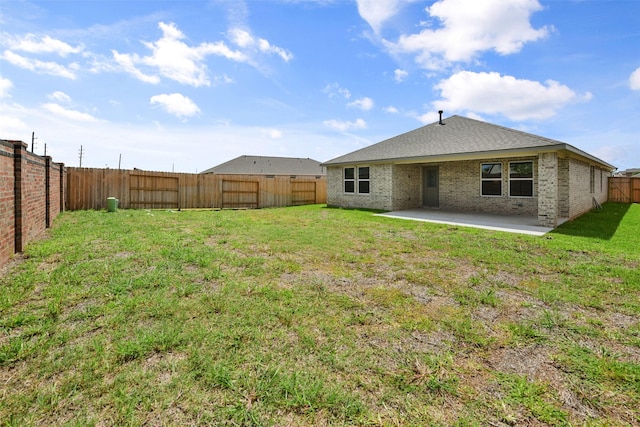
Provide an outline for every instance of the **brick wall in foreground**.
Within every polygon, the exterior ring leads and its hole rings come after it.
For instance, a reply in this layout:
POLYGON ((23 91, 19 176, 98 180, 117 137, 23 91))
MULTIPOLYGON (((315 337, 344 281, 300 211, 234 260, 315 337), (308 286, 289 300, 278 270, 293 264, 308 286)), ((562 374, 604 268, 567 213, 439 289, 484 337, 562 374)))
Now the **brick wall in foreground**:
POLYGON ((27 144, 20 141, 0 140, 0 266, 4 265, 15 253, 23 251, 26 244, 39 236, 46 228, 50 227, 52 222, 58 214, 64 210, 64 191, 65 169, 63 164, 55 163, 47 156, 42 157, 27 151, 27 144))

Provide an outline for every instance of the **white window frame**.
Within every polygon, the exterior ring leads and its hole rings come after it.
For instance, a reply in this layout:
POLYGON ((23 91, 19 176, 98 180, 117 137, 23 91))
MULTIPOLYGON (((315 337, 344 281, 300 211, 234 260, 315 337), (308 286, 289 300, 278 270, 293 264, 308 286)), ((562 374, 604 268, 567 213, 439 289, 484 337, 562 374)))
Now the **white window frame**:
POLYGON ((524 160, 520 161, 515 161, 509 162, 508 177, 508 181, 509 181, 508 185, 509 197, 514 198, 533 198, 535 194, 535 183, 534 179, 535 177, 534 162, 531 160, 524 160), (531 177, 523 178, 511 178, 511 165, 519 163, 531 163, 531 177), (531 181, 531 195, 511 195, 511 181, 531 181))
POLYGON ((356 192, 356 175, 357 171, 355 167, 344 167, 343 170, 343 193, 346 194, 355 194, 356 192), (346 186, 347 182, 351 182, 353 186, 353 191, 347 191, 346 186), (351 169, 353 172, 353 178, 347 178, 347 169, 351 169))
POLYGON ((371 170, 370 166, 347 166, 343 168, 343 194, 348 195, 352 195, 356 194, 363 195, 371 195, 371 170), (369 169, 368 170, 368 178, 364 179, 360 179, 360 170, 365 168, 369 169), (363 182, 368 182, 368 192, 360 192, 360 183, 365 183, 363 182), (353 183, 353 191, 350 192, 346 191, 346 184, 349 182, 353 183), (353 179, 347 177, 347 169, 353 170, 353 179))
POLYGON ((484 162, 480 164, 480 177, 481 181, 480 190, 480 195, 483 197, 502 197, 503 193, 503 186, 504 166, 502 162, 484 162), (495 165, 500 164, 500 178, 483 178, 483 167, 486 165, 495 165), (500 183, 500 194, 484 194, 483 189, 483 182, 493 182, 498 180, 500 183))
POLYGON ((371 168, 368 166, 358 166, 357 169, 356 179, 357 181, 357 190, 358 194, 365 194, 367 195, 371 193, 371 178, 370 180, 371 174, 371 168), (364 192, 361 192, 360 183, 361 183, 365 181, 368 185, 368 191, 364 192), (360 169, 364 169, 365 167, 367 170, 367 178, 364 179, 360 177, 360 169))

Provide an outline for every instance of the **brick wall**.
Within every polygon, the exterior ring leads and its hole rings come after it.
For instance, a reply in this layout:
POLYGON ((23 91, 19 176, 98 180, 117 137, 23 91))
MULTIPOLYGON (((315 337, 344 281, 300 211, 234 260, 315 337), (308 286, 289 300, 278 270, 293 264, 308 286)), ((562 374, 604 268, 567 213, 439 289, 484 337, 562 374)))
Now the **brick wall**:
POLYGON ((439 164, 440 197, 440 208, 452 210, 513 215, 525 215, 529 216, 537 214, 537 194, 536 190, 538 182, 537 173, 534 173, 534 197, 509 197, 509 162, 516 161, 533 161, 534 172, 537 167, 537 159, 529 157, 518 157, 520 158, 500 159, 490 158, 478 160, 451 162, 439 164), (502 163, 502 196, 481 196, 481 163, 502 163))
POLYGON ((46 227, 45 161, 41 157, 32 155, 32 153, 27 153, 24 157, 23 166, 22 200, 23 200, 22 210, 23 218, 23 249, 26 242, 30 241, 37 237, 46 227))
MULTIPOLYGON (((540 225, 555 227, 560 218, 574 218, 592 209, 594 199, 601 204, 607 201, 607 184, 610 172, 573 158, 559 157, 557 153, 542 153, 538 156, 498 159, 490 158, 478 160, 432 163, 428 166, 437 166, 439 170, 439 208, 449 210, 515 215, 537 216, 540 225), (533 197, 513 197, 509 195, 509 163, 516 161, 533 161, 533 197), (502 162, 502 196, 481 196, 481 163, 502 162)), ((422 164, 398 165, 385 164, 377 165, 370 165, 370 195, 345 194, 343 190, 343 166, 331 166, 327 168, 328 187, 327 192, 327 203, 332 206, 393 210, 417 208, 422 206, 422 191, 423 181, 422 164)))
POLYGON ((540 153, 537 171, 538 169, 538 192, 539 196, 538 203, 538 221, 539 225, 547 227, 555 227, 558 225, 559 205, 560 207, 559 199, 560 195, 559 190, 559 167, 558 156, 554 151, 549 153, 540 153))
POLYGON ((593 199, 601 204, 607 201, 608 193, 608 178, 611 173, 593 166, 594 178, 593 192, 591 188, 591 172, 592 166, 585 162, 574 159, 569 159, 569 171, 568 176, 570 183, 569 201, 568 218, 574 218, 590 210, 594 207, 593 199))
POLYGON ((38 237, 46 228, 50 227, 53 220, 63 210, 65 170, 64 165, 52 162, 50 157, 42 157, 27 151, 27 144, 20 141, 0 140, 0 266, 4 264, 17 252, 22 252, 27 243, 38 237))
MULTIPOLYGON (((534 172, 537 167, 537 158, 529 157, 518 158, 497 160, 491 159, 435 163, 428 166, 439 166, 439 203, 441 209, 514 215, 536 215, 538 204, 536 189, 537 185, 537 173, 534 173, 534 197, 509 197, 508 171, 510 161, 534 161, 534 172), (503 163, 502 196, 491 197, 481 196, 481 164, 496 161, 503 163)), ((398 210, 422 207, 422 164, 398 165, 383 164, 379 165, 370 165, 370 195, 345 194, 343 190, 343 167, 327 167, 328 186, 327 195, 328 205, 352 208, 364 208, 388 210, 398 210)))
POLYGON ((567 158, 558 158, 558 214, 559 218, 570 218, 570 202, 569 198, 570 194, 570 181, 569 177, 570 165, 570 160, 567 158))
POLYGON ((51 226, 53 221, 57 216, 61 212, 64 210, 64 206, 66 182, 66 170, 63 164, 51 162, 51 158, 48 158, 49 162, 49 181, 48 185, 49 203, 49 215, 47 219, 47 227, 51 226))
POLYGON ((370 194, 345 194, 343 190, 343 167, 327 167, 327 204, 330 206, 338 206, 346 208, 361 208, 370 209, 393 210, 392 195, 392 177, 393 165, 389 164, 384 164, 380 165, 366 165, 370 167, 370 194))
POLYGON ((0 266, 4 264, 15 252, 15 223, 14 184, 14 144, 6 141, 0 140, 0 266))
POLYGON ((399 210, 417 208, 422 207, 422 189, 421 166, 416 164, 408 165, 394 165, 392 176, 392 186, 393 190, 392 201, 392 210, 399 210))

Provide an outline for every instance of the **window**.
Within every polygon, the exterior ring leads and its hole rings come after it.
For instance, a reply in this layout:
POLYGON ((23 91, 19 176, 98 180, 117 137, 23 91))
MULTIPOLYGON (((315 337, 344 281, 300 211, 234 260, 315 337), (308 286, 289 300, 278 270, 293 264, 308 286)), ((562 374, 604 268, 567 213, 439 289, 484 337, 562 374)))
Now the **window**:
POLYGON ((509 193, 511 197, 533 197, 533 162, 514 162, 510 163, 509 182, 509 193))
POLYGON ((363 194, 369 194, 370 190, 370 186, 369 167, 358 167, 358 193, 363 194))
POLYGON ((356 193, 356 188, 358 194, 370 194, 370 167, 346 167, 344 170, 344 175, 343 179, 344 185, 344 193, 356 193))
POLYGON ((483 163, 481 166, 481 194, 484 196, 502 196, 502 163, 483 163))
POLYGON ((594 166, 590 166, 590 193, 595 193, 595 168, 594 166))
POLYGON ((355 191, 355 168, 351 167, 347 168, 344 168, 344 192, 347 193, 354 193, 355 191))
POLYGON ((600 192, 604 191, 603 190, 603 172, 600 168, 600 192))

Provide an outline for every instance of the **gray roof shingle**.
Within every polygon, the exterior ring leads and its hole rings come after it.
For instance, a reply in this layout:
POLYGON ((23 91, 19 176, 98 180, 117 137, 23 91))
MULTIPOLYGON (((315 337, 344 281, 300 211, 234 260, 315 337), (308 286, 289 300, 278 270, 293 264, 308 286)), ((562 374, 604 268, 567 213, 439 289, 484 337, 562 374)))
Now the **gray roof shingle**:
POLYGON ((393 161, 413 161, 427 160, 434 157, 453 157, 467 155, 475 153, 482 154, 502 152, 547 149, 569 150, 599 162, 607 166, 612 166, 563 142, 492 124, 455 115, 442 120, 443 124, 436 122, 419 128, 325 162, 324 166, 354 163, 393 161))
POLYGON ((319 161, 307 158, 270 157, 266 156, 257 156, 243 155, 201 172, 201 174, 211 173, 222 174, 242 174, 265 175, 325 175, 326 171, 319 161))

